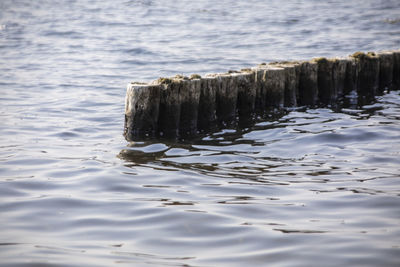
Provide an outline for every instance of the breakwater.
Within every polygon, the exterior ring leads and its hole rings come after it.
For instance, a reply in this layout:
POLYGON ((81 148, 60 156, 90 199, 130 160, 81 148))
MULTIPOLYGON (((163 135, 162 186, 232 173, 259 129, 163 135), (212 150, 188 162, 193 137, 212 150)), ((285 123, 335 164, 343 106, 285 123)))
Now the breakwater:
POLYGON ((371 97, 381 94, 386 90, 400 89, 400 50, 379 52, 357 52, 350 56, 338 58, 316 58, 306 61, 280 62, 264 63, 255 67, 224 73, 204 75, 204 77, 194 74, 189 77, 180 75, 170 78, 161 78, 150 83, 130 83, 127 88, 125 108, 125 127, 124 136, 129 140, 146 136, 185 137, 192 136, 199 132, 207 132, 219 126, 232 125, 241 119, 287 107, 326 105, 334 105, 344 96, 354 91, 360 96, 371 97))

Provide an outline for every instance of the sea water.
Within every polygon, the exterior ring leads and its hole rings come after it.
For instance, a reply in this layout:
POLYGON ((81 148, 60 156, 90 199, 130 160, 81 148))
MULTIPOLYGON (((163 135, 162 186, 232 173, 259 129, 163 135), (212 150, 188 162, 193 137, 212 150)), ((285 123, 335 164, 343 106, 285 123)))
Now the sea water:
POLYGON ((190 140, 152 140, 128 142, 123 138, 125 84, 132 81, 150 81, 161 76, 200 74, 238 69, 276 60, 308 59, 319 56, 344 56, 357 51, 375 51, 400 48, 400 3, 395 0, 325 1, 309 0, 287 1, 232 1, 137 0, 100 1, 0 0, 0 266, 400 266, 400 91, 391 91, 371 102, 358 105, 356 100, 334 108, 303 108, 261 118, 246 127, 233 127, 197 136, 190 140))

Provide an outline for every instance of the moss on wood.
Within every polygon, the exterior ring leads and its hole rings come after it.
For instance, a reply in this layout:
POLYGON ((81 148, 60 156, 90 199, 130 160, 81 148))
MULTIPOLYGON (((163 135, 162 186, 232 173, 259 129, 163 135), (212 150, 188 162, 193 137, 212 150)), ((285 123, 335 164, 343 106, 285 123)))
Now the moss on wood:
POLYGON ((170 78, 160 77, 162 78, 158 78, 157 81, 158 84, 170 84, 174 81, 170 78))
POLYGON ((190 77, 191 81, 193 79, 201 79, 201 75, 197 74, 192 74, 190 77))

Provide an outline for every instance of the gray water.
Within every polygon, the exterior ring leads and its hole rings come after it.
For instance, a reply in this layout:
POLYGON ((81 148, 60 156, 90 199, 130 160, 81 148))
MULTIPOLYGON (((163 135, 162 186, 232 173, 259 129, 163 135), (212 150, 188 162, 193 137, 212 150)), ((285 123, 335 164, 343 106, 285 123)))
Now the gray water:
POLYGON ((222 1, 160 1, 142 0, 136 1, 0 0, 0 266, 400 266, 400 91, 389 92, 370 103, 345 105, 335 109, 301 109, 262 119, 246 128, 223 129, 188 141, 157 140, 129 143, 122 137, 125 88, 129 81, 149 81, 160 76, 228 71, 275 60, 307 59, 318 56, 343 56, 358 51, 374 51, 400 48, 400 3, 396 0, 319 1, 315 0, 281 1, 226 0, 222 1))

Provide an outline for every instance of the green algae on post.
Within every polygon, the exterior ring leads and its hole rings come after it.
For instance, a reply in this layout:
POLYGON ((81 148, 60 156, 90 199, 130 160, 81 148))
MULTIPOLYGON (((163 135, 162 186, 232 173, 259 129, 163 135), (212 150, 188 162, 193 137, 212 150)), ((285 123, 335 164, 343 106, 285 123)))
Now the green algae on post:
POLYGON ((314 62, 323 64, 326 63, 324 64, 328 63, 328 59, 324 57, 319 57, 321 58, 315 58, 311 61, 315 61, 314 62))
POLYGON ((193 80, 194 79, 201 79, 201 76, 197 74, 194 74, 190 75, 189 79, 193 80))
POLYGON ((356 52, 351 55, 353 58, 361 59, 359 58, 363 58, 367 55, 363 52, 359 51, 356 52))
POLYGON ((170 78, 160 77, 162 78, 158 78, 156 81, 157 84, 171 84, 173 81, 174 80, 170 78))

